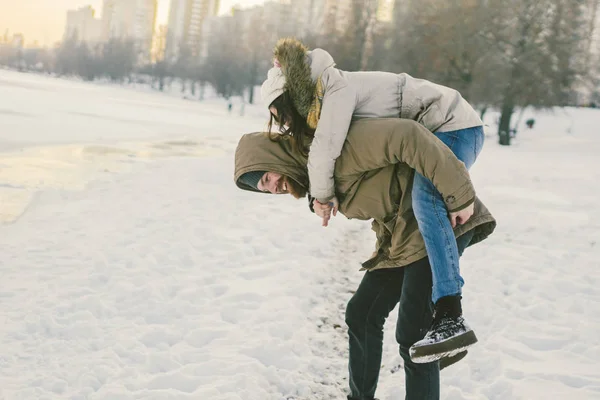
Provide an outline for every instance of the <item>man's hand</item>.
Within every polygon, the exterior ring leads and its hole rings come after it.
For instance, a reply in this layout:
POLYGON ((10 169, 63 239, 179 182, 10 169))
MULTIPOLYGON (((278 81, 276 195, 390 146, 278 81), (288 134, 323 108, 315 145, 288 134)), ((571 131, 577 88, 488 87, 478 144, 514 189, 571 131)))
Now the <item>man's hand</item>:
POLYGON ((322 218, 322 226, 326 227, 328 226, 328 222, 331 217, 332 210, 335 217, 339 207, 339 203, 336 197, 334 197, 326 204, 321 203, 315 199, 313 205, 314 210, 316 215, 322 218))
POLYGON ((465 208, 459 211, 449 213, 450 220, 451 222, 452 228, 455 228, 457 224, 461 225, 467 222, 474 212, 474 201, 472 204, 465 208))

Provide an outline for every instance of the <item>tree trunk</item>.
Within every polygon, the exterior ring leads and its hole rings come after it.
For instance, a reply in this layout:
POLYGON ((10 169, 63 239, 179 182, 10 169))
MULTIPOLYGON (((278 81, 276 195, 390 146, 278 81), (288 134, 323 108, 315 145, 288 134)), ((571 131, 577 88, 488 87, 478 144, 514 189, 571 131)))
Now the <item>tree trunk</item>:
POLYGON ((500 120, 498 133, 499 137, 499 144, 508 146, 510 143, 511 134, 510 129, 510 122, 514 109, 514 105, 509 100, 505 99, 502 107, 500 120))
POLYGON ((256 51, 252 55, 252 63, 250 67, 249 78, 248 89, 249 87, 249 104, 254 104, 254 85, 256 84, 258 73, 259 68, 258 59, 258 55, 256 51))
POLYGON ((255 85, 251 84, 249 86, 249 98, 248 103, 250 104, 254 104, 254 86, 255 85))
POLYGON ((488 106, 485 106, 481 109, 480 114, 480 119, 483 121, 485 115, 488 109, 488 106))
POLYGON ((203 81, 200 82, 199 96, 199 100, 204 100, 205 88, 205 82, 203 81))
POLYGON ((515 124, 515 131, 514 135, 515 137, 518 132, 519 126, 520 126, 523 118, 526 107, 521 107, 517 120, 515 124))

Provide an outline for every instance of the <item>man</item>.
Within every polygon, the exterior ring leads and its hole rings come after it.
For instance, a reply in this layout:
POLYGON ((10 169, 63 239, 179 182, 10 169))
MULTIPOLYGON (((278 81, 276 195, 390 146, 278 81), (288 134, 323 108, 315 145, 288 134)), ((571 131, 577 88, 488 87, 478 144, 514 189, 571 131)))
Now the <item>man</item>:
MULTIPOLYGON (((347 217, 373 221, 372 228, 376 234, 376 250, 371 258, 363 263, 363 268, 367 271, 358 289, 349 302, 346 311, 346 322, 349 328, 349 346, 350 400, 373 400, 376 389, 381 361, 384 321, 399 301, 399 315, 396 334, 405 368, 406 384, 406 399, 426 400, 439 398, 439 362, 420 364, 414 363, 409 354, 410 347, 424 336, 432 322, 431 275, 424 243, 412 210, 411 189, 415 171, 430 179, 444 198, 451 196, 456 204, 472 202, 475 194, 465 167, 443 143, 420 124, 410 120, 392 119, 364 119, 353 123, 335 167, 336 195, 340 201, 339 212, 347 217)), ((308 181, 306 157, 294 151, 290 142, 284 138, 274 141, 265 133, 245 134, 239 142, 235 157, 235 182, 240 189, 270 193, 290 193, 297 197, 307 195, 308 181)), ((455 232, 460 251, 484 239, 492 233, 496 224, 494 218, 479 200, 475 198, 475 213, 467 222, 456 227, 455 232)))

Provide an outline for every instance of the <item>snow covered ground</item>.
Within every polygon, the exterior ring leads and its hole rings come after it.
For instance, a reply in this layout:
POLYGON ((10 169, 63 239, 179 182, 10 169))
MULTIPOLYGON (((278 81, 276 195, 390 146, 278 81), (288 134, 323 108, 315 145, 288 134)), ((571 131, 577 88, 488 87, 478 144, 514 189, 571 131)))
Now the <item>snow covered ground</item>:
MULTIPOLYGON (((343 317, 345 305, 362 277, 358 264, 369 255, 375 241, 367 223, 336 217, 326 230, 308 210, 304 201, 242 192, 233 185, 233 150, 241 134, 265 128, 265 117, 260 108, 247 107, 246 117, 227 113, 225 102, 214 99, 199 103, 161 94, 0 71, 0 383, 0 399, 160 399, 263 400, 343 399, 346 382, 346 335, 343 317)), ((568 109, 536 114, 535 129, 521 131, 513 147, 499 147, 490 129, 490 138, 472 173, 479 194, 500 222, 491 239, 466 251, 463 261, 465 313, 481 340, 464 361, 442 372, 443 399, 600 399, 600 391, 600 167, 600 111, 568 109)), ((383 400, 403 399, 404 380, 393 332, 396 318, 393 312, 388 321, 378 397, 383 400)), ((496 116, 489 114, 486 122, 493 124, 496 116)))

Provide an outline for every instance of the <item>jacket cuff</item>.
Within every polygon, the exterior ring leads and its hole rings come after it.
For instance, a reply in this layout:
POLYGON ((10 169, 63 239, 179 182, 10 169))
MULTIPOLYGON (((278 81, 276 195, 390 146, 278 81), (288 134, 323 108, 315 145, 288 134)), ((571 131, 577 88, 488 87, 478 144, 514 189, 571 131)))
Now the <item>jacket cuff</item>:
POLYGON ((470 184, 466 184, 458 190, 452 194, 445 196, 444 201, 447 208, 449 212, 456 212, 461 210, 471 205, 475 200, 475 192, 473 186, 470 184))
POLYGON ((458 212, 468 207, 475 202, 475 197, 472 198, 472 199, 460 206, 456 208, 450 209, 448 211, 453 213, 454 212, 458 212))
POLYGON ((316 199, 309 194, 307 197, 308 199, 308 205, 311 212, 314 213, 314 200, 316 199))
POLYGON ((330 197, 325 197, 317 198, 317 202, 318 201, 322 204, 326 204, 330 202, 331 198, 332 200, 334 196, 328 196, 330 197))
POLYGON ((333 189, 329 190, 319 190, 315 191, 315 189, 311 187, 310 191, 311 189, 310 195, 314 198, 316 199, 323 204, 327 204, 334 196, 335 198, 335 192, 333 189))

